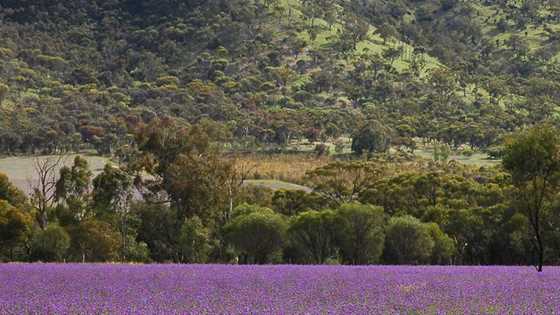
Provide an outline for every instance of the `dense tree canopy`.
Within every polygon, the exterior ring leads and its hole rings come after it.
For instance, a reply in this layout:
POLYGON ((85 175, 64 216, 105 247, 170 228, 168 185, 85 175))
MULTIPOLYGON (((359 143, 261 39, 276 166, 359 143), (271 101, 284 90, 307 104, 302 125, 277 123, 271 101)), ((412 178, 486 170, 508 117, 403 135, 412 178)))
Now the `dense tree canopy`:
POLYGON ((384 151, 390 141, 400 143, 413 137, 436 139, 454 146, 467 145, 485 148, 518 127, 548 120, 557 121, 554 108, 560 103, 558 60, 558 4, 550 1, 532 1, 531 9, 504 1, 331 1, 214 0, 210 1, 71 1, 62 2, 4 1, 0 7, 0 147, 2 153, 66 152, 92 147, 102 154, 112 154, 131 143, 135 128, 156 118, 172 117, 186 124, 209 120, 222 124, 236 143, 245 145, 249 143, 285 145, 294 140, 333 140, 343 135, 354 135, 355 151, 384 151), (382 129, 393 131, 390 138, 382 129))

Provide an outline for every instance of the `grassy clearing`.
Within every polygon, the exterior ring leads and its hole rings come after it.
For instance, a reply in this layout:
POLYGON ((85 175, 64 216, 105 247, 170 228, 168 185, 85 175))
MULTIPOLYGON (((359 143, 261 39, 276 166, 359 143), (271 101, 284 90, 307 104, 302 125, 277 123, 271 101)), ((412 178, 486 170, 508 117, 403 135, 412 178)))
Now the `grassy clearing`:
POLYGON ((260 180, 272 180, 299 184, 303 184, 305 173, 316 168, 327 164, 332 160, 328 157, 316 157, 312 155, 294 154, 281 154, 277 155, 265 155, 267 156, 255 155, 247 156, 239 160, 239 163, 252 166, 249 175, 249 179, 260 180))
MULTIPOLYGON (((5 173, 16 186, 24 191, 29 192, 31 183, 38 180, 34 171, 34 167, 36 160, 57 159, 59 156, 38 156, 36 157, 12 157, 0 159, 0 173, 5 173)), ((90 168, 94 174, 100 173, 105 165, 110 160, 105 157, 85 155, 79 155, 88 161, 90 168)), ((76 155, 77 154, 63 156, 63 165, 71 166, 76 155)))
POLYGON ((304 186, 286 182, 277 180, 247 180, 243 183, 246 185, 259 187, 266 188, 273 190, 273 191, 282 190, 300 191, 311 192, 311 188, 304 186))
MULTIPOLYGON (((480 152, 476 152, 468 156, 464 155, 454 152, 449 157, 449 161, 456 161, 463 164, 468 165, 484 167, 496 166, 502 162, 499 160, 494 160, 490 159, 488 155, 480 152)), ((416 156, 424 159, 433 159, 433 149, 429 148, 421 148, 423 149, 416 150, 415 153, 416 156)))

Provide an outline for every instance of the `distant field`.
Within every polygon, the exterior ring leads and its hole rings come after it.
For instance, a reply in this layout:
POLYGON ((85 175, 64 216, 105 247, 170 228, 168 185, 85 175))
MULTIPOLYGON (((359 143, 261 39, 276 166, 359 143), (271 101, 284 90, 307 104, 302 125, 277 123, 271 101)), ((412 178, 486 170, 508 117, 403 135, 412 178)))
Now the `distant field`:
POLYGON ((242 158, 239 162, 252 166, 251 172, 248 174, 250 179, 271 180, 297 184, 304 184, 304 177, 307 172, 327 164, 332 161, 330 157, 317 157, 313 155, 301 154, 278 154, 274 155, 253 155, 242 158))
POLYGON ((560 268, 550 267, 540 274, 530 267, 451 267, 365 266, 243 266, 221 265, 128 265, 100 264, 96 265, 58 264, 0 264, 0 314, 236 314, 557 314, 560 307, 560 268))
MULTIPOLYGON (((449 156, 449 160, 454 160, 463 164, 477 166, 491 166, 498 165, 502 161, 490 159, 488 155, 484 153, 480 152, 475 152, 471 155, 462 155, 457 153, 453 153, 449 156)), ((433 159, 433 149, 428 146, 419 145, 420 148, 414 151, 415 156, 425 159, 433 159)), ((312 152, 316 144, 294 144, 290 146, 291 149, 303 152, 312 152)), ((345 139, 345 147, 343 153, 347 154, 351 153, 351 139, 345 139)), ((329 147, 331 155, 335 155, 334 150, 334 144, 330 143, 324 143, 329 147)), ((392 153, 396 150, 391 150, 392 153)))
MULTIPOLYGON (((454 160, 463 164, 477 166, 494 166, 499 164, 502 162, 499 160, 493 160, 489 158, 487 154, 481 153, 475 153, 469 156, 454 154, 449 155, 449 161, 454 160)), ((427 149, 423 149, 421 150, 416 150, 415 153, 416 156, 427 159, 433 159, 433 150, 427 149)))
MULTIPOLYGON (((34 173, 34 166, 36 159, 56 159, 56 156, 39 156, 37 157, 13 157, 0 159, 0 173, 5 173, 14 184, 25 192, 29 192, 30 184, 38 179, 34 173)), ((103 168, 109 160, 108 158, 96 156, 80 155, 88 161, 91 170, 96 174, 102 171, 103 168)), ((64 165, 71 166, 76 155, 76 154, 63 157, 64 165)))
POLYGON ((304 186, 277 180, 247 180, 243 183, 246 185, 269 188, 274 191, 279 190, 298 190, 307 192, 311 192, 311 188, 304 186))

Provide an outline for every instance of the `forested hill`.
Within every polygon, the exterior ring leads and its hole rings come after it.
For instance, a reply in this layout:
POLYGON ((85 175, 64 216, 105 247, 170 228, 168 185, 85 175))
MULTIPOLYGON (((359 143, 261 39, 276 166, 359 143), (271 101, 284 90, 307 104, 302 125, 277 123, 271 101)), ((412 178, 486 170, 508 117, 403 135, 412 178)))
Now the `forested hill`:
POLYGON ((75 150, 86 144, 106 153, 129 141, 135 127, 158 116, 170 116, 188 124, 201 121, 230 131, 236 143, 285 143, 292 139, 329 140, 370 129, 390 135, 391 141, 407 144, 414 137, 436 139, 454 145, 468 144, 483 148, 497 143, 502 135, 522 126, 545 120, 557 121, 557 107, 560 103, 560 0, 510 1, 406 0, 84 0, 0 0, 0 153, 31 153, 75 150))

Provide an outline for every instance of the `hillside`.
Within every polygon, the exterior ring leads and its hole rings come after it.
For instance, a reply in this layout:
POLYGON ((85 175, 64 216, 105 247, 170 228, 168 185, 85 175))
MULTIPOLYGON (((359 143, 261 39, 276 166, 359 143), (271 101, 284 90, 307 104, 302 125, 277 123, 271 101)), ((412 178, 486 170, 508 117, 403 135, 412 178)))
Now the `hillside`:
POLYGON ((502 136, 522 126, 544 121, 557 122, 557 107, 560 103, 560 6, 557 1, 474 1, 440 0, 411 1, 279 0, 141 1, 119 0, 104 1, 4 0, 0 7, 0 153, 52 153, 92 147, 103 153, 110 153, 131 142, 133 129, 159 116, 169 116, 185 123, 204 122, 223 131, 225 139, 241 147, 250 148, 264 144, 286 144, 292 140, 333 141, 342 136, 355 135, 372 126, 386 134, 395 145, 411 145, 411 138, 439 140, 454 146, 468 144, 481 149, 496 144, 502 136))

